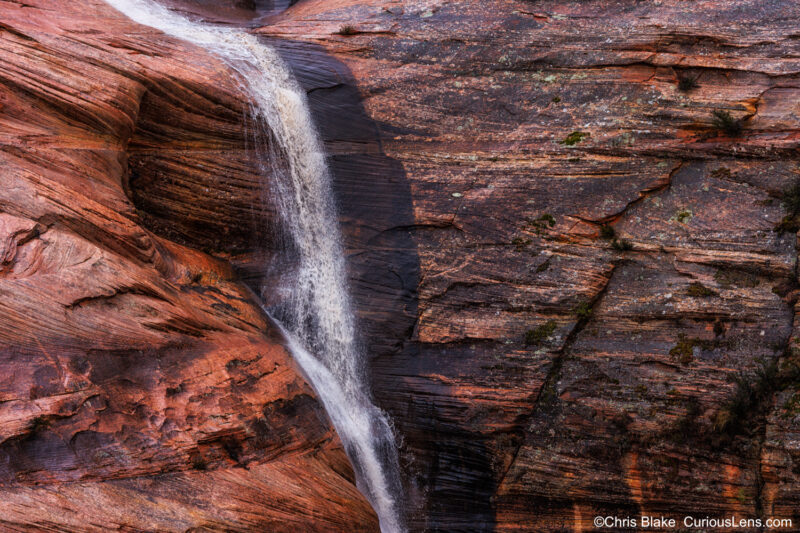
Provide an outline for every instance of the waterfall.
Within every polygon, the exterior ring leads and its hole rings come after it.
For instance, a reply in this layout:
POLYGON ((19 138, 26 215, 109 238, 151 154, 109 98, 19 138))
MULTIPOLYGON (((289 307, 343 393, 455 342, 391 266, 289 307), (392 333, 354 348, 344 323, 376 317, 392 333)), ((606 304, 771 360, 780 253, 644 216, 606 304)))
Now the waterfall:
POLYGON ((260 142, 263 148, 267 135, 286 161, 283 169, 270 154, 262 153, 263 174, 278 176, 271 185, 295 265, 283 302, 274 313, 287 339, 287 347, 317 393, 342 441, 356 473, 358 487, 375 509, 384 533, 404 532, 400 509, 401 489, 394 437, 386 415, 372 403, 363 378, 363 353, 356 340, 355 321, 346 282, 346 271, 328 170, 323 149, 311 119, 304 93, 276 51, 245 31, 191 21, 150 0, 105 0, 108 4, 137 22, 207 49, 221 58, 240 74, 244 86, 252 99, 252 113, 266 133, 260 142))

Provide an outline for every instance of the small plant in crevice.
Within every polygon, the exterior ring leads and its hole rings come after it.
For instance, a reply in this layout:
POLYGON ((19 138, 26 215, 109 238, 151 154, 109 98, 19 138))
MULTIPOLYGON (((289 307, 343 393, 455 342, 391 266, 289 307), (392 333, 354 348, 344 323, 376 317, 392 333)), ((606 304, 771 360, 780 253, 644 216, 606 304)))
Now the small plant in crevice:
MULTIPOLYGON (((765 410, 772 405, 771 399, 775 393, 800 385, 800 366, 797 361, 787 361, 780 365, 774 358, 768 361, 760 359, 756 369, 751 375, 741 371, 732 379, 735 385, 734 392, 727 402, 721 406, 717 412, 714 420, 715 440, 716 444, 721 445, 727 444, 734 437, 740 434, 751 433, 759 425, 753 423, 765 415, 765 410)), ((789 356, 794 350, 787 348, 785 355, 789 356)))
POLYGON ((551 337, 557 327, 557 322, 550 320, 545 323, 538 326, 537 328, 527 331, 525 335, 525 344, 529 346, 537 346, 551 337))
POLYGON ((775 231, 780 232, 797 232, 800 228, 800 180, 797 180, 786 188, 783 192, 781 198, 781 203, 787 213, 779 224, 776 226, 775 231))
POLYGON ((527 246, 533 242, 529 239, 525 239, 521 237, 515 237, 510 243, 515 246, 516 251, 520 252, 524 250, 526 246, 527 246))
POLYGON ((575 309, 575 313, 578 319, 582 321, 587 320, 591 317, 593 311, 591 306, 589 302, 581 302, 575 309))
POLYGON ((781 414, 781 418, 785 419, 792 418, 800 414, 800 391, 796 390, 784 402, 782 406, 783 413, 781 414))
POLYGON ((717 433, 729 436, 734 436, 744 431, 746 419, 760 402, 778 388, 779 368, 775 360, 765 361, 761 360, 754 374, 750 376, 741 372, 733 378, 735 386, 734 392, 726 404, 718 410, 714 420, 714 428, 717 433))
POLYGON ((339 35, 348 36, 355 35, 359 33, 359 32, 354 26, 350 25, 344 25, 340 27, 340 28, 336 33, 339 35))
POLYGON ((675 218, 676 221, 682 224, 684 224, 690 220, 692 216, 692 212, 687 209, 682 209, 676 213, 675 218))
POLYGON ((682 365, 688 365, 694 361, 694 348, 698 347, 702 349, 712 349, 720 345, 718 342, 699 339, 697 338, 689 338, 683 334, 679 334, 677 343, 669 352, 670 356, 678 360, 682 365))
POLYGON ((608 240, 612 239, 617 235, 613 227, 607 224, 603 224, 600 228, 599 234, 601 238, 608 240))
POLYGON ((544 213, 535 221, 545 223, 550 227, 554 227, 556 223, 555 219, 552 215, 548 213, 544 213))
POLYGON ((718 296, 717 292, 707 287, 701 283, 697 282, 692 282, 687 289, 687 294, 692 297, 709 297, 718 296))
POLYGON ((688 92, 699 87, 698 78, 697 76, 685 75, 678 79, 677 87, 679 91, 684 92, 688 92))
POLYGON ((537 218, 532 220, 528 218, 528 223, 537 235, 541 235, 546 230, 555 226, 556 222, 554 216, 549 213, 544 213, 537 218))
POLYGON ((629 241, 625 239, 618 239, 614 238, 611 243, 612 246, 615 250, 624 252, 625 251, 629 251, 633 249, 633 244, 629 241))
POLYGON ((713 127, 729 136, 734 137, 740 135, 743 129, 743 124, 741 120, 732 116, 731 113, 725 110, 715 110, 712 114, 712 123, 713 127))
POLYGON ((574 131, 565 138, 561 143, 567 146, 573 146, 579 143, 590 136, 589 132, 574 131))
POLYGON ((696 339, 688 339, 682 335, 679 338, 678 343, 670 350, 669 355, 678 360, 681 364, 686 365, 690 364, 694 359, 693 353, 696 343, 696 339))

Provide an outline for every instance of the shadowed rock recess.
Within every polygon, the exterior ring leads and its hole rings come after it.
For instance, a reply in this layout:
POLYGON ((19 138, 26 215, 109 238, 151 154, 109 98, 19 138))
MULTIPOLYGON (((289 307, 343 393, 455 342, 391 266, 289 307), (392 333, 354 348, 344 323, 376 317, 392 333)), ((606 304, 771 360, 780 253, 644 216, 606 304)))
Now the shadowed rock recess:
MULTIPOLYGON (((595 515, 727 516, 800 519, 800 345, 796 232, 800 224, 800 118, 800 5, 791 1, 710 1, 302 0, 276 15, 288 2, 230 2, 219 8, 204 0, 170 0, 170 4, 209 20, 253 26, 284 55, 305 88, 330 157, 351 275, 376 401, 393 418, 400 445, 411 531, 588 531, 595 515)), ((0 529, 12 531, 377 531, 377 519, 354 485, 352 470, 323 409, 242 283, 257 287, 281 270, 270 263, 275 215, 249 147, 248 99, 230 70, 206 52, 132 23, 98 0, 0 1, 0 491, 0 529)))

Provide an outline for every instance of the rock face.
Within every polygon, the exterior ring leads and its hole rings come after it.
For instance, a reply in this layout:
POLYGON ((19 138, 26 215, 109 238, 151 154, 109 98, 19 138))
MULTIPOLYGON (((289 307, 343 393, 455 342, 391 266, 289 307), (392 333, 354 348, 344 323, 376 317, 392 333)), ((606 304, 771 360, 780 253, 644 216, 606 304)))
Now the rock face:
MULTIPOLYGON (((596 515, 783 517, 800 524, 800 380, 797 369, 797 236, 800 189, 785 193, 798 179, 799 10, 795 2, 655 2, 467 0, 302 0, 258 30, 283 53, 306 88, 330 157, 376 399, 393 417, 402 445, 410 527, 415 531, 586 531, 596 515)), ((352 484, 352 471, 319 405, 240 279, 262 289, 274 212, 259 207, 262 191, 242 123, 248 106, 229 70, 204 52, 129 23, 99 1, 32 0, 0 5, 0 112, 4 187, 0 191, 0 473, 0 520, 9 531, 376 530, 375 516, 352 484)), ((239 24, 271 12, 266 3, 169 0, 173 6, 206 19, 239 24)))
POLYGON ((798 178, 798 5, 793 2, 648 2, 304 0, 259 30, 281 46, 305 83, 332 156, 352 267, 354 288, 372 360, 374 390, 380 405, 393 416, 402 439, 412 529, 422 531, 495 531, 588 530, 596 514, 629 515, 781 517, 800 521, 800 421, 796 345, 798 193, 783 194, 798 178))
POLYGON ((239 25, 246 25, 254 27, 264 23, 269 17, 284 10, 298 0, 167 0, 163 0, 161 3, 187 16, 208 22, 239 25))
POLYGON ((351 467, 315 393, 299 374, 276 331, 224 258, 252 246, 248 220, 256 227, 268 227, 271 216, 251 200, 261 196, 257 176, 246 153, 243 115, 248 105, 229 69, 207 53, 132 23, 101 2, 38 1, 0 4, 0 155, 3 185, 0 192, 0 529, 4 531, 377 531, 376 516, 354 485, 351 467))

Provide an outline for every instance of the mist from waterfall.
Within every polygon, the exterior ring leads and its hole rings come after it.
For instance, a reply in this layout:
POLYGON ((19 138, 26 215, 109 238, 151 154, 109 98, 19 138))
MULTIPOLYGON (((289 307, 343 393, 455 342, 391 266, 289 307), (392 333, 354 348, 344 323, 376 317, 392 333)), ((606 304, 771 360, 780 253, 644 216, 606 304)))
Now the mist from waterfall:
POLYGON ((275 178, 269 183, 287 238, 287 253, 292 255, 291 283, 286 283, 282 300, 271 312, 284 331, 289 349, 319 396, 344 445, 355 471, 358 487, 371 503, 379 518, 383 533, 403 532, 405 528, 401 516, 400 503, 402 494, 394 436, 386 415, 372 403, 364 380, 363 352, 357 341, 355 320, 346 282, 346 270, 328 169, 323 149, 310 115, 305 94, 275 50, 246 31, 191 21, 150 0, 105 0, 112 6, 133 20, 212 51, 240 74, 243 85, 252 99, 252 112, 256 121, 256 148, 259 152, 263 179, 275 178))

